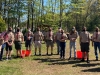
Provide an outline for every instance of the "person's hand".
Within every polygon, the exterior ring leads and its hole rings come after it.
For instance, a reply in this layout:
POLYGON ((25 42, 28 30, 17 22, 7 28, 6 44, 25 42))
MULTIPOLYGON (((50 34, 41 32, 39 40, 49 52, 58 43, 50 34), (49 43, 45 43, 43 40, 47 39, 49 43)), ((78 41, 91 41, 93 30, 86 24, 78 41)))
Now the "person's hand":
POLYGON ((28 40, 32 39, 30 38, 32 37, 28 37, 28 40))

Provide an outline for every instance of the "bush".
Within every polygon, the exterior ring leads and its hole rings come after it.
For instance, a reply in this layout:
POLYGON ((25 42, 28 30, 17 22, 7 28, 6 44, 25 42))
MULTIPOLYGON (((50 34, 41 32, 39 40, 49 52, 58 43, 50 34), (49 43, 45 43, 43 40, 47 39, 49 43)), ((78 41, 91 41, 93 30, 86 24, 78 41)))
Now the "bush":
POLYGON ((0 32, 2 32, 6 30, 6 24, 4 20, 3 20, 1 16, 0 17, 0 32))

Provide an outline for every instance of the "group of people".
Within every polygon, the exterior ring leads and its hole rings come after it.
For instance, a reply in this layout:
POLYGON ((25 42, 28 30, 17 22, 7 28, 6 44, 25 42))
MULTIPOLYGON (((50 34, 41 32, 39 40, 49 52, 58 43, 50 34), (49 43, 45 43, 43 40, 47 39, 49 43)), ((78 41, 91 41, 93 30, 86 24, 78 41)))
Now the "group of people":
POLYGON ((51 56, 53 53, 54 42, 55 43, 57 44, 57 54, 60 55, 60 59, 65 59, 66 42, 68 40, 70 40, 70 51, 68 60, 70 60, 72 56, 72 47, 74 50, 74 59, 76 59, 76 41, 78 37, 79 36, 79 41, 81 49, 82 55, 82 60, 81 60, 82 62, 85 61, 85 56, 87 59, 87 63, 91 62, 89 60, 89 48, 90 42, 91 40, 93 45, 94 45, 96 60, 98 60, 98 57, 97 48, 99 48, 99 53, 100 51, 100 34, 99 29, 97 26, 96 29, 92 36, 90 36, 90 34, 86 29, 86 27, 83 27, 81 33, 80 31, 80 35, 76 30, 75 27, 72 27, 71 32, 68 33, 70 34, 66 34, 63 29, 59 28, 58 27, 58 31, 54 34, 52 30, 52 28, 48 28, 48 30, 44 35, 41 31, 39 27, 37 29, 35 33, 33 33, 32 34, 31 29, 27 29, 29 30, 23 35, 23 33, 21 32, 19 27, 18 27, 16 32, 14 33, 13 34, 12 29, 13 28, 9 27, 7 32, 3 35, 0 35, 0 60, 2 60, 3 52, 3 51, 6 46, 6 60, 11 59, 12 45, 15 44, 16 53, 16 57, 22 57, 21 54, 22 43, 25 42, 26 51, 27 50, 32 50, 32 47, 31 49, 33 42, 34 44, 35 49, 34 51, 34 55, 37 55, 37 48, 39 49, 38 52, 39 50, 38 54, 41 55, 41 51, 42 43, 41 41, 45 41, 47 50, 47 54, 46 52, 47 56, 49 54, 48 50, 49 52, 49 47, 51 47, 51 56))

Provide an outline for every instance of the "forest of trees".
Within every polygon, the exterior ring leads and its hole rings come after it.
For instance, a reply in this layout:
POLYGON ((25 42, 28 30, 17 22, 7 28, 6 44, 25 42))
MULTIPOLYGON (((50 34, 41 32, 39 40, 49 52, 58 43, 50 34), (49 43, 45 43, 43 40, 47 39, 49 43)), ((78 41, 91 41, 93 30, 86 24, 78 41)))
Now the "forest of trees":
POLYGON ((84 26, 87 26, 89 31, 91 31, 95 29, 93 28, 97 26, 100 27, 100 0, 0 0, 0 14, 5 22, 7 26, 11 26, 15 28, 18 26, 22 28, 23 27, 32 28, 33 31, 34 29, 34 28, 38 26, 42 27, 42 25, 49 25, 53 27, 53 28, 57 28, 60 27, 64 28, 69 31, 73 25, 74 26, 75 26, 78 31, 84 26))

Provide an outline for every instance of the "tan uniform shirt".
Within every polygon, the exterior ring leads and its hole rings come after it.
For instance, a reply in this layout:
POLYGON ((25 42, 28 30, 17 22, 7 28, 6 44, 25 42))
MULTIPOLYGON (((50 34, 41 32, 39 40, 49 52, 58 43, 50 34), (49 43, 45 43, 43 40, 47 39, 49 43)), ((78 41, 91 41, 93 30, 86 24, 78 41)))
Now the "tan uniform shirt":
POLYGON ((100 42, 100 32, 94 32, 92 36, 93 41, 98 42, 100 42))
POLYGON ((62 34, 60 34, 60 36, 59 40, 62 42, 66 42, 67 38, 68 38, 66 34, 64 33, 62 34))
POLYGON ((76 40, 78 36, 78 32, 75 33, 71 35, 70 33, 69 36, 70 42, 72 42, 76 41, 76 40))
POLYGON ((15 41, 22 41, 23 35, 21 32, 17 32, 19 33, 15 33, 15 41))
POLYGON ((47 32, 46 35, 46 40, 54 40, 54 35, 52 31, 51 32, 47 32))
POLYGON ((43 39, 43 33, 41 32, 35 32, 34 35, 34 41, 42 41, 43 39))
POLYGON ((80 42, 81 42, 85 43, 90 41, 90 33, 86 31, 87 32, 81 32, 80 35, 80 42))
POLYGON ((8 41, 14 41, 14 34, 11 32, 10 31, 7 35, 8 37, 8 41))
POLYGON ((60 38, 61 33, 59 32, 57 32, 55 36, 55 39, 57 40, 61 39, 60 38))

